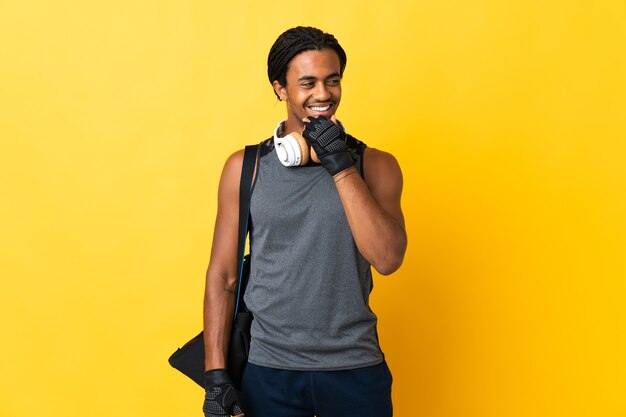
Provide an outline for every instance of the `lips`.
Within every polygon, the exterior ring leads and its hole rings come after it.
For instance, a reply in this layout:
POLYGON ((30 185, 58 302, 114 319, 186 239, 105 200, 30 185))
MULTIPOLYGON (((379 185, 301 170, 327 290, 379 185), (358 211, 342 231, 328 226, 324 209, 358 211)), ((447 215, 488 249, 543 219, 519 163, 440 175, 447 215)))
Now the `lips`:
POLYGON ((311 110, 314 114, 319 115, 325 115, 332 109, 333 105, 333 103, 317 103, 313 105, 308 105, 307 108, 311 110))

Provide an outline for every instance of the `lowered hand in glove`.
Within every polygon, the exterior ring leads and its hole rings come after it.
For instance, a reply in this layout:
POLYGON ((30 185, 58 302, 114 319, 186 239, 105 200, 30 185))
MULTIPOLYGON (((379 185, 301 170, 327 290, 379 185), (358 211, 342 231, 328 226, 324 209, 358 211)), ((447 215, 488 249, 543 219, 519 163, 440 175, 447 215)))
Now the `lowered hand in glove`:
POLYGON ((205 372, 205 388, 206 390, 203 410, 205 417, 226 417, 242 415, 243 413, 242 404, 239 391, 234 386, 230 377, 225 369, 216 369, 205 372))

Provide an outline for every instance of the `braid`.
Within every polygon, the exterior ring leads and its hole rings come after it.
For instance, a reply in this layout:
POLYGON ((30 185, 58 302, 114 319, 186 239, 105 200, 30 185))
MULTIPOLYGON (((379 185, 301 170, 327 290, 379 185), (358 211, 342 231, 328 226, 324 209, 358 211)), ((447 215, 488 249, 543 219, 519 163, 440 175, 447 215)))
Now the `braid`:
POLYGON ((318 29, 311 27, 305 27, 299 26, 286 31, 279 36, 273 45, 268 56, 268 76, 270 83, 277 80, 282 86, 286 86, 286 76, 288 69, 289 62, 297 55, 302 52, 310 50, 321 50, 327 48, 333 49, 337 53, 340 63, 340 75, 342 75, 346 65, 347 58, 345 52, 336 39, 332 34, 325 33, 318 29))

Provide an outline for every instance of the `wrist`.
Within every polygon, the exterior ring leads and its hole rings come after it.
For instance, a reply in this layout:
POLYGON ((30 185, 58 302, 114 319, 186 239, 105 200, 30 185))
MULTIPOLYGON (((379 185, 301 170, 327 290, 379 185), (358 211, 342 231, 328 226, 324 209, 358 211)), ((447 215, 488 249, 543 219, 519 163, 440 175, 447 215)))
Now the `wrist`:
POLYGON ((217 354, 212 357, 208 358, 205 359, 205 366, 204 368, 205 372, 210 371, 216 369, 222 369, 226 368, 226 362, 223 355, 217 354))
POLYGON ((330 153, 320 157, 321 164, 329 173, 333 177, 338 174, 349 168, 354 167, 354 162, 351 157, 350 153, 347 151, 340 151, 336 152, 330 153))
POLYGON ((333 175, 333 179, 335 183, 337 183, 347 177, 351 175, 358 174, 358 172, 355 166, 353 165, 333 175))
POLYGON ((229 375, 227 369, 223 368, 216 368, 218 369, 213 369, 205 371, 204 375, 205 379, 205 387, 220 385, 229 384, 233 384, 232 380, 229 375))

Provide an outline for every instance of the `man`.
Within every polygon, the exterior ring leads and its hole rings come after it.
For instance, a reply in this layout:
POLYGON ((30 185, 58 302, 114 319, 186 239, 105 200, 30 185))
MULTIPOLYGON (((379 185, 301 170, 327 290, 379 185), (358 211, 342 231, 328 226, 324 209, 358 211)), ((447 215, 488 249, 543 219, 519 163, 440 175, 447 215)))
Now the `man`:
POLYGON ((206 417, 236 415, 250 417, 384 417, 392 415, 390 374, 379 346, 376 331, 376 317, 369 307, 368 299, 372 286, 371 266, 386 276, 399 268, 404 256, 407 240, 401 207, 402 173, 393 155, 368 147, 346 133, 335 117, 341 98, 341 81, 346 63, 345 52, 334 37, 315 28, 297 27, 284 32, 275 42, 268 57, 268 76, 277 97, 286 103, 287 119, 280 124, 274 136, 263 143, 251 204, 251 269, 244 301, 254 316, 249 361, 244 374, 241 394, 234 388, 225 369, 230 327, 234 309, 237 280, 237 244, 239 185, 244 151, 236 152, 226 161, 219 184, 217 217, 205 293, 205 346, 206 392, 204 410, 206 417), (321 164, 310 163, 296 167, 285 167, 279 158, 281 142, 290 132, 301 133, 318 156, 321 164))

